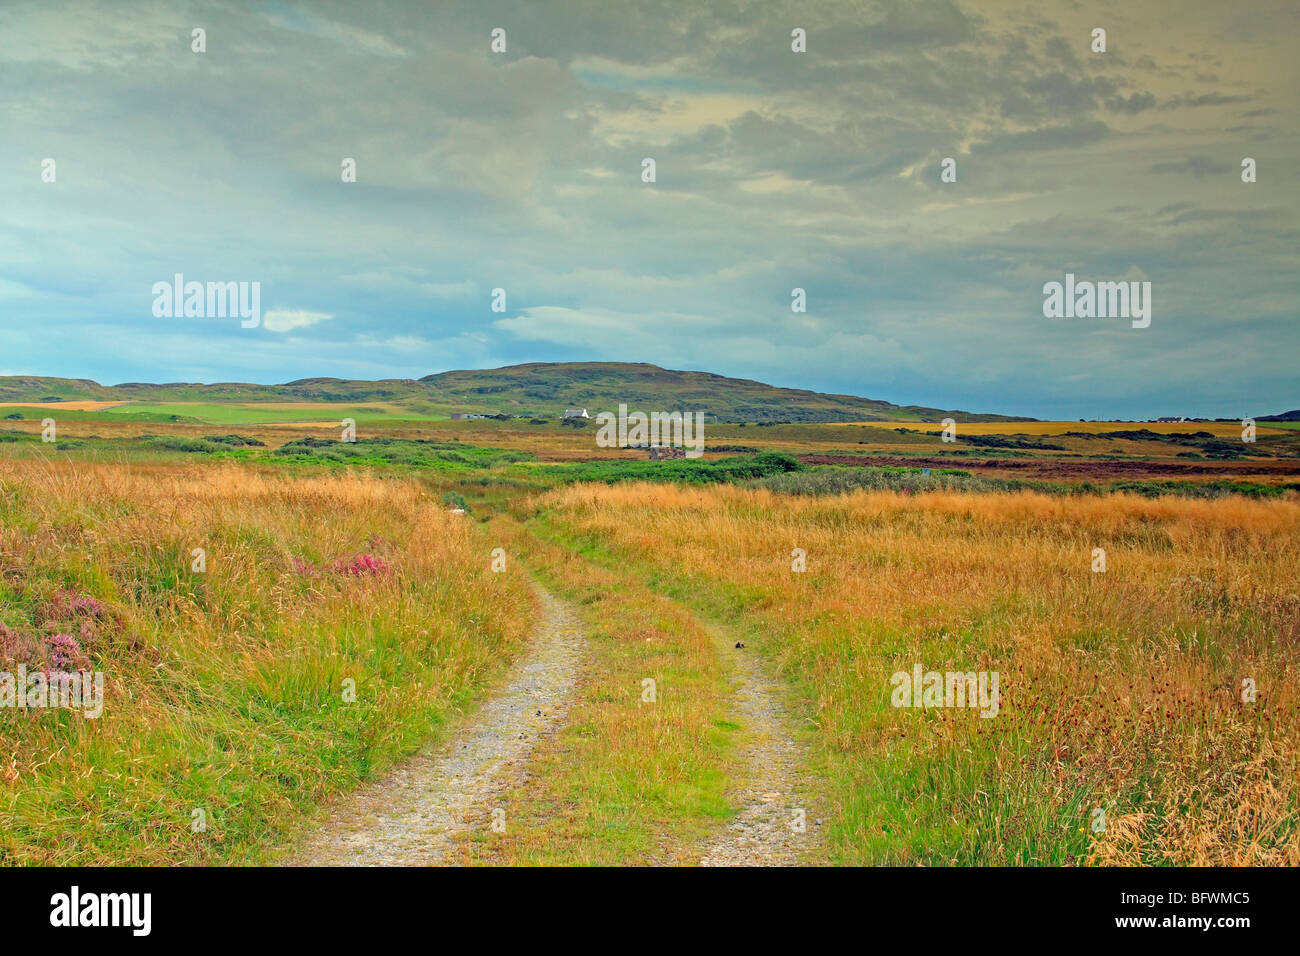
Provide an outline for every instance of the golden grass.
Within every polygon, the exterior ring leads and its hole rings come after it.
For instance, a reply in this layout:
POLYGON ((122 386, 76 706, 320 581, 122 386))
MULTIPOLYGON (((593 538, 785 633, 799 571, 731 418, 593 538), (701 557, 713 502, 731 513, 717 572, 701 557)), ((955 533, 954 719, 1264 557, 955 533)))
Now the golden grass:
MULTIPOLYGON (((1098 434, 1107 432, 1147 430, 1159 434, 1207 432, 1219 437, 1241 438, 1242 427, 1239 422, 1197 422, 1175 423, 1127 422, 1079 422, 1071 421, 1049 422, 957 422, 957 432, 979 435, 996 434, 1061 435, 1069 432, 1098 434)), ((941 432, 944 427, 942 423, 918 422, 856 422, 852 423, 835 423, 831 426, 855 425, 890 430, 901 426, 927 432, 941 432)), ((1288 430, 1258 423, 1257 432, 1273 432, 1284 435, 1288 430)))
POLYGON ((841 498, 784 498, 760 490, 627 485, 570 488, 548 495, 546 525, 573 546, 599 552, 696 608, 747 630, 802 695, 831 770, 832 851, 844 863, 1039 863, 1300 864, 1296 809, 1300 806, 1300 584, 1300 502, 1015 495, 859 493, 841 498), (967 711, 891 708, 890 674, 919 662, 928 670, 999 671, 1002 712, 989 720, 967 711), (1111 826, 1098 835, 1088 828, 1093 808, 1105 808, 1111 826), (1241 679, 1250 677, 1259 689, 1255 704, 1240 701, 1241 679), (793 548, 807 551, 807 572, 791 571, 793 548), (1092 549, 1106 550, 1107 571, 1091 572, 1092 549))
MULTIPOLYGON (((533 610, 525 582, 489 572, 490 554, 466 519, 451 515, 416 482, 352 474, 291 478, 231 465, 131 466, 30 459, 0 461, 0 622, 29 639, 76 624, 51 615, 60 592, 92 596, 106 608, 80 637, 92 667, 105 674, 105 714, 95 721, 69 711, 0 711, 0 862, 54 864, 257 862, 287 842, 326 796, 366 779, 444 728, 496 679, 526 639, 533 610), (359 553, 375 554, 393 568, 391 575, 355 577, 330 572, 331 561, 359 553), (207 572, 191 571, 194 548, 206 550, 207 572), (207 832, 190 829, 195 807, 207 812, 207 832), (296 572, 293 558, 314 562, 320 574, 296 572), (344 679, 356 681, 356 702, 343 699, 344 679)), ((0 670, 13 670, 15 645, 0 649, 0 670)))

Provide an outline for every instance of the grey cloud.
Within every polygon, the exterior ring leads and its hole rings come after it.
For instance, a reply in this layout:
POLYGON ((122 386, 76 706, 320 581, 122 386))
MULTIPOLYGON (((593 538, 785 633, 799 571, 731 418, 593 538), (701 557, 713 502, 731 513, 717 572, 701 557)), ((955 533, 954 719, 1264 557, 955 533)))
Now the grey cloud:
MULTIPOLYGON (((138 20, 108 17, 106 6, 56 1, 0 10, 0 106, 6 119, 0 179, 0 349, 50 373, 143 379, 422 373, 452 366, 585 357, 701 362, 723 372, 929 404, 1029 411, 1055 400, 1066 377, 1104 368, 1118 394, 1176 396, 1205 353, 1229 349, 1218 314, 1228 310, 1280 332, 1250 381, 1277 381, 1299 341, 1276 318, 1298 281, 1286 261, 1299 196, 1286 176, 1253 193, 1224 171, 1234 110, 1198 112, 1194 132, 1170 106, 1252 101, 1247 115, 1294 115, 1296 94, 1283 67, 1249 75, 1252 62, 1284 63, 1283 40, 1224 43, 1212 70, 1246 84, 1213 94, 1176 93, 1212 23, 1191 17, 1198 32, 1170 25, 1137 61, 1087 55, 1064 4, 1014 13, 986 4, 657 2, 415 2, 314 0, 268 21, 231 2, 197 7, 210 29, 207 58, 188 53, 188 12, 131 2, 138 20), (249 344, 235 329, 159 322, 148 315, 147 289, 175 269, 199 276, 262 279, 265 304, 335 315, 286 341, 249 344), (1150 343, 1036 323, 1042 283, 1070 266, 1106 278, 1139 266, 1161 282, 1150 343), (810 291, 807 323, 792 327, 788 293, 797 284, 810 291), (486 310, 486 292, 509 289, 509 323, 486 310), (669 315, 681 342, 631 325, 669 315), (34 162, 59 157, 58 186, 40 184, 34 162), (488 30, 508 29, 509 54, 488 54, 488 30), (809 29, 809 53, 789 52, 791 26, 809 29), (639 182, 642 156, 659 159, 659 183, 639 182), (937 162, 957 157, 958 183, 939 183, 937 162), (358 159, 358 183, 338 181, 342 156, 358 159), (600 339, 565 337, 594 315, 600 339), (526 337, 534 317, 553 323, 549 337, 526 337)), ((1266 168, 1284 170, 1294 149, 1280 129, 1266 168)), ((1155 22, 1156 6, 1138 2, 1138 19, 1155 22)))
POLYGON ((972 154, 988 153, 998 155, 1009 153, 1082 147, 1101 139, 1109 132, 1106 123, 1099 121, 1090 121, 1064 126, 1043 127, 1035 130, 1003 134, 987 141, 974 144, 971 149, 972 154))
POLYGON ((1160 105, 1158 109, 1167 110, 1194 107, 1225 105, 1250 102, 1255 98, 1250 95, 1230 95, 1214 92, 1198 95, 1184 94, 1173 97, 1160 105))
POLYGON ((1111 112, 1132 114, 1136 114, 1155 107, 1156 103, 1156 96, 1149 92, 1133 93, 1128 97, 1116 96, 1106 100, 1106 106, 1111 112))
POLYGON ((1221 175, 1232 171, 1234 167, 1227 163, 1217 162, 1206 156, 1195 156, 1184 160, 1158 163, 1151 165, 1151 171, 1160 174, 1168 173, 1189 174, 1198 178, 1214 175, 1221 175))

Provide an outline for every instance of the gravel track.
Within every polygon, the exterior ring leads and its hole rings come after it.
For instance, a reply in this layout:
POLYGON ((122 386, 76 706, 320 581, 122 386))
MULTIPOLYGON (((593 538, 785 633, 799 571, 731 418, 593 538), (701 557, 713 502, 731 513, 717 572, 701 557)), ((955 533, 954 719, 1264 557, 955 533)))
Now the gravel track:
POLYGON ((741 807, 739 814, 710 842, 700 862, 702 866, 780 866, 805 865, 816 858, 823 842, 819 815, 809 800, 800 795, 800 781, 807 755, 790 731, 790 718, 783 705, 778 684, 769 678, 752 650, 734 647, 734 641, 717 631, 713 635, 731 668, 736 686, 732 719, 741 726, 743 736, 744 778, 728 796, 732 803, 741 807), (795 810, 804 810, 803 833, 797 829, 795 810))
POLYGON ((331 807, 324 822, 308 833, 287 863, 299 866, 353 866, 436 865, 450 863, 459 837, 475 829, 489 828, 497 796, 522 780, 526 761, 538 739, 555 731, 564 718, 586 644, 581 624, 568 606, 545 591, 539 591, 543 614, 528 651, 512 668, 506 682, 447 742, 406 760, 380 780, 346 796, 331 807))

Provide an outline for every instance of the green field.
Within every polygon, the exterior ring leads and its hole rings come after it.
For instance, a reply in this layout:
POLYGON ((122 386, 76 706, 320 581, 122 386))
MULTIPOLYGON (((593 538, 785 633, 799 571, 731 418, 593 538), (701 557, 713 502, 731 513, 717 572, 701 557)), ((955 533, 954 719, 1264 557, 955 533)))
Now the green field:
POLYGON ((447 414, 397 406, 332 404, 328 403, 294 403, 295 408, 263 403, 203 403, 129 402, 123 405, 96 411, 69 409, 53 403, 45 407, 0 406, 0 420, 16 413, 26 420, 38 421, 50 415, 61 421, 172 422, 234 425, 309 422, 340 422, 344 418, 353 418, 358 424, 407 421, 416 422, 446 420, 447 414))

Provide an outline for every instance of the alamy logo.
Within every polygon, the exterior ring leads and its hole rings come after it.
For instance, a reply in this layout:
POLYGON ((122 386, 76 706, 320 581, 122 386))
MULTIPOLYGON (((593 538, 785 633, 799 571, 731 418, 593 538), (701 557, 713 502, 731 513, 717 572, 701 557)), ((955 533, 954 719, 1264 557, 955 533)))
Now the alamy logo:
POLYGON ((599 428, 596 437, 597 447, 648 447, 653 449, 668 446, 684 448, 687 458, 699 458, 704 452, 704 412, 653 412, 648 415, 639 411, 628 413, 626 404, 619 404, 617 417, 613 412, 603 411, 595 415, 599 428))
POLYGON ((151 893, 81 893, 78 886, 73 885, 68 893, 56 893, 51 898, 50 925, 54 927, 130 927, 136 937, 149 936, 151 931, 151 893))
POLYGON ((929 708, 934 707, 979 707, 981 718, 996 717, 999 711, 998 672, 924 672, 922 664, 916 663, 912 672, 898 671, 892 675, 890 682, 894 687, 890 702, 895 707, 929 708))
POLYGON ((59 708, 81 710, 87 719, 96 719, 102 715, 104 698, 103 673, 99 671, 63 672, 28 671, 25 664, 19 663, 17 674, 0 670, 0 707, 23 709, 55 709, 59 708))
POLYGON ((182 274, 176 273, 172 283, 160 281, 151 286, 154 299, 152 313, 157 318, 215 318, 240 317, 242 328, 257 328, 261 322, 260 297, 260 282, 186 282, 182 274))
POLYGON ((1093 282, 1086 280, 1076 283, 1074 274, 1067 272, 1064 284, 1052 280, 1043 286, 1044 301, 1043 316, 1050 318, 1129 318, 1133 328, 1147 328, 1151 323, 1152 294, 1150 281, 1093 282))

